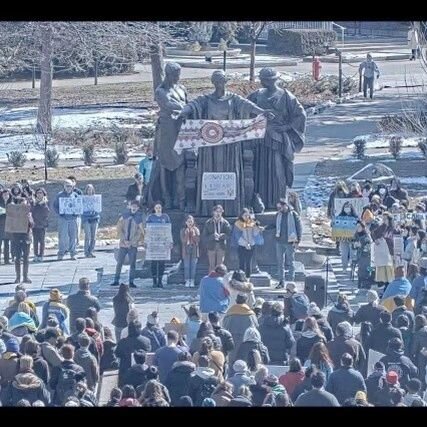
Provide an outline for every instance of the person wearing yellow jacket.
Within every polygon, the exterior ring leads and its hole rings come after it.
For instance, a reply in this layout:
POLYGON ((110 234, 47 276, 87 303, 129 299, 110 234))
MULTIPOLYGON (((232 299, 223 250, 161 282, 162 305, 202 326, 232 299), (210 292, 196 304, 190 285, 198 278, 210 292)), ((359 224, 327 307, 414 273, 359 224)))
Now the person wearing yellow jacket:
POLYGON ((139 209, 139 201, 132 201, 130 205, 130 211, 123 214, 120 218, 117 225, 117 231, 119 240, 119 248, 114 283, 113 281, 112 286, 118 286, 120 278, 122 267, 126 257, 128 255, 130 265, 129 280, 129 285, 132 289, 137 287, 134 283, 136 266, 137 253, 138 247, 143 245, 144 239, 143 216, 139 209))
POLYGON ((408 309, 413 311, 413 299, 409 296, 412 286, 408 279, 406 279, 405 275, 404 266, 399 266, 395 268, 395 279, 389 284, 382 297, 381 301, 381 305, 383 306, 391 313, 397 308, 394 301, 394 297, 399 296, 405 298, 405 305, 408 309))

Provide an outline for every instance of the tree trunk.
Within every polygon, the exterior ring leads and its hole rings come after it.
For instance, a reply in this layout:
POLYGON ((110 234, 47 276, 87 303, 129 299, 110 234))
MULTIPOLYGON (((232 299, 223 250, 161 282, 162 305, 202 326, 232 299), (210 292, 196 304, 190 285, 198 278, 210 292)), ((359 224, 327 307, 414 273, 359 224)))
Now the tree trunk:
POLYGON ((155 91, 162 82, 164 77, 164 67, 162 49, 160 42, 157 46, 153 46, 150 54, 151 64, 153 83, 153 90, 155 91))
POLYGON ((42 33, 41 37, 42 43, 41 70, 39 106, 38 109, 36 131, 45 135, 50 134, 52 130, 52 112, 51 108, 52 90, 52 80, 53 76, 52 69, 53 45, 53 30, 51 25, 48 23, 42 26, 42 33))
POLYGON ((255 78, 255 65, 256 45, 256 39, 251 39, 250 59, 250 82, 254 82, 255 78))

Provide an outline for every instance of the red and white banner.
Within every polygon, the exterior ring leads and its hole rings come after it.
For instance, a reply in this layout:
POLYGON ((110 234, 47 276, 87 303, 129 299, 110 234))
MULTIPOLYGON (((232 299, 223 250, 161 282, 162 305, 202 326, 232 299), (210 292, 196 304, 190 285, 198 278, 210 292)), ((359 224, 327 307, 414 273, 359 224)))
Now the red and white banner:
POLYGON ((187 120, 182 125, 178 137, 174 146, 174 150, 179 154, 184 150, 189 149, 196 150, 199 148, 210 146, 218 146, 247 140, 264 138, 266 129, 267 120, 265 116, 260 115, 253 119, 229 120, 187 120))

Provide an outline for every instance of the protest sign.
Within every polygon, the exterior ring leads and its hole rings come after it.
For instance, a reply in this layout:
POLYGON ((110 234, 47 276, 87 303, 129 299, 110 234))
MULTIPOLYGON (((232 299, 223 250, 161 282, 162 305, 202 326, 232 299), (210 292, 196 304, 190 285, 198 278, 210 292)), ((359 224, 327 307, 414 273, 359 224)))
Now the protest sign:
POLYGON ((233 172, 229 173, 213 173, 207 172, 203 173, 202 184, 202 194, 201 196, 202 200, 235 200, 237 195, 236 192, 236 173, 233 172))
POLYGON ((368 377, 374 370, 374 366, 381 358, 385 356, 383 353, 378 352, 371 349, 369 349, 368 358, 368 362, 367 373, 368 377))
POLYGON ((102 195, 100 194, 90 196, 88 195, 82 195, 83 212, 94 212, 98 213, 102 212, 102 195))
POLYGON ((28 215, 30 212, 30 206, 22 204, 17 205, 13 204, 9 204, 6 208, 5 233, 28 233, 29 227, 29 220, 28 215))
POLYGON ((332 220, 332 238, 337 239, 351 239, 354 235, 357 225, 357 218, 348 216, 339 216, 332 220))
POLYGON ((60 215, 81 215, 83 212, 83 201, 82 196, 75 195, 70 197, 59 197, 59 211, 60 215))
POLYGON ((404 264, 402 257, 404 252, 404 241, 402 236, 393 236, 393 259, 394 265, 395 267, 399 266, 403 266, 404 264))
POLYGON ((146 227, 145 235, 146 253, 145 259, 151 261, 170 260, 171 256, 171 249, 173 242, 171 224, 152 224, 148 223, 146 227))
POLYGON ((353 207, 355 211, 359 218, 361 217, 365 203, 365 199, 361 197, 357 198, 335 198, 334 201, 334 216, 337 216, 341 214, 343 206, 346 203, 350 203, 353 207))

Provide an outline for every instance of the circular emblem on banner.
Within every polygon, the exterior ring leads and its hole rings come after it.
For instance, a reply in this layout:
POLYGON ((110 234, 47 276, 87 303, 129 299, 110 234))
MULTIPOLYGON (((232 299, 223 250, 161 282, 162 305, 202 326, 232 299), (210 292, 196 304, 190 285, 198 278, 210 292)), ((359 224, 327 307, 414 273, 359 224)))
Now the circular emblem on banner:
POLYGON ((207 122, 201 129, 201 134, 203 139, 207 142, 213 144, 217 143, 222 140, 222 139, 224 135, 224 131, 222 127, 218 124, 217 123, 207 122))

